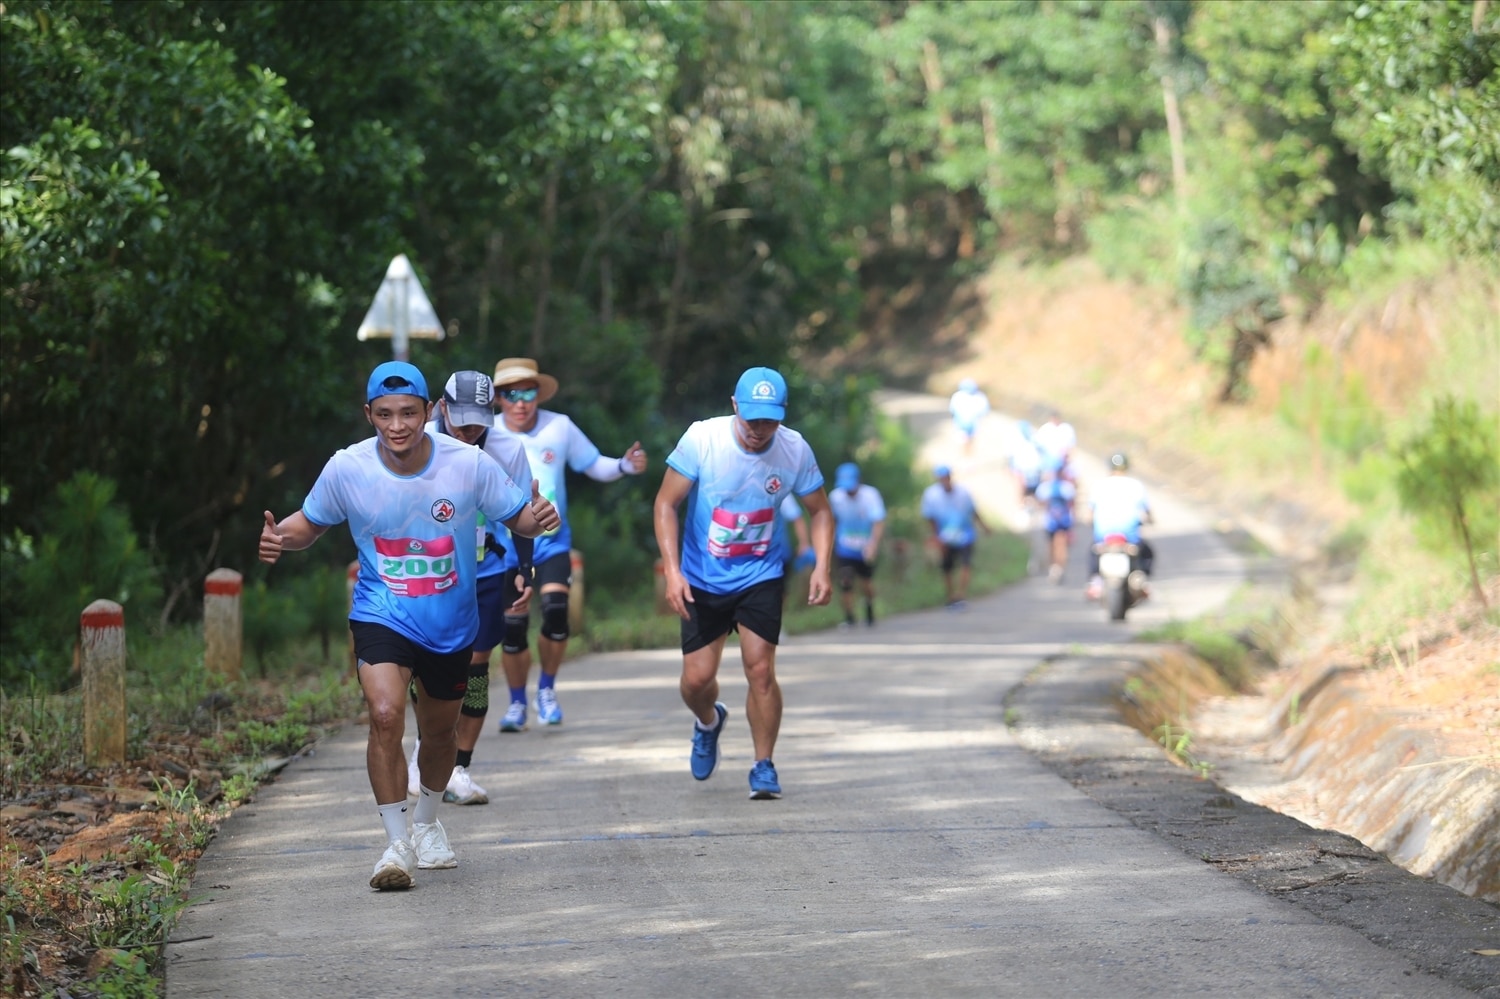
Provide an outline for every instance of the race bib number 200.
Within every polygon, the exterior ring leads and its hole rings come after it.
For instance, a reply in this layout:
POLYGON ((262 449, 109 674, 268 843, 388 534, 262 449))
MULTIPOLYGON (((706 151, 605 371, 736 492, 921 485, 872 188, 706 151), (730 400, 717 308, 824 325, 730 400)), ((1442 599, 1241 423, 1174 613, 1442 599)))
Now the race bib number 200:
POLYGON ((379 575, 391 592, 401 596, 418 597, 442 594, 456 586, 458 582, 453 536, 432 539, 398 538, 394 539, 376 538, 374 542, 379 564, 379 575))
POLYGON ((770 508, 748 512, 717 509, 713 511, 708 533, 707 546, 710 555, 721 558, 743 556, 762 557, 767 554, 773 535, 775 511, 770 508))

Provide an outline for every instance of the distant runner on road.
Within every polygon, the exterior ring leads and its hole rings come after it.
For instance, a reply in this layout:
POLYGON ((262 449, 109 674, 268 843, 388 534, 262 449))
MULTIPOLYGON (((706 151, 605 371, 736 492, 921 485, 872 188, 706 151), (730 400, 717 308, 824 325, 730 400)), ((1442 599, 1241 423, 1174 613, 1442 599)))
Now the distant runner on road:
POLYGON ((966 598, 971 576, 972 553, 976 538, 976 525, 988 535, 993 533, 978 512, 971 494, 965 487, 954 482, 950 467, 943 465, 934 469, 935 482, 924 490, 921 500, 921 514, 928 522, 932 532, 928 542, 939 549, 944 580, 946 605, 950 610, 961 611, 967 607, 966 598))
MULTIPOLYGON (((566 470, 570 468, 600 482, 613 482, 625 475, 640 475, 647 466, 647 453, 636 440, 621 458, 607 457, 566 415, 540 408, 560 387, 556 378, 542 372, 532 358, 507 358, 497 362, 493 383, 502 417, 492 432, 515 439, 524 449, 541 492, 556 508, 562 524, 538 538, 535 544, 535 580, 541 612, 539 643, 540 666, 535 705, 539 723, 560 726, 564 715, 555 695, 555 685, 570 635, 569 608, 572 580, 571 531, 567 518, 566 470)), ((532 660, 528 641, 529 615, 519 613, 507 616, 502 646, 502 659, 511 701, 500 724, 500 732, 522 732, 527 726, 526 691, 532 660)), ((514 554, 506 554, 506 570, 517 567, 514 554)), ((518 596, 508 589, 505 602, 508 607, 518 596)))
POLYGON ((974 441, 980 421, 990 412, 990 403, 988 398, 973 379, 966 378, 961 381, 959 388, 950 398, 949 408, 951 416, 963 437, 965 454, 972 453, 974 441))
POLYGON ((259 559, 274 565, 284 552, 307 549, 331 526, 347 521, 359 554, 360 567, 350 617, 360 682, 370 718, 367 770, 388 842, 369 882, 377 890, 410 888, 416 869, 451 868, 458 862, 436 813, 455 761, 455 727, 469 678, 470 652, 480 625, 476 593, 477 550, 475 525, 480 515, 529 537, 559 525, 557 511, 533 489, 529 498, 488 455, 464 442, 424 431, 432 409, 424 376, 406 362, 385 362, 368 379, 365 415, 377 434, 332 456, 298 511, 279 522, 267 510, 259 541, 259 559), (402 748, 407 689, 414 676, 423 691, 416 708, 423 739, 420 756, 421 785, 409 833, 405 764, 402 748))
POLYGON ((1047 419, 1033 431, 1033 439, 1040 452, 1044 463, 1049 461, 1066 463, 1077 444, 1076 432, 1071 424, 1063 421, 1059 412, 1054 409, 1048 412, 1047 419))
POLYGON ((855 624, 854 607, 855 580, 859 580, 865 603, 865 619, 867 626, 874 626, 874 570, 885 526, 886 510, 882 496, 875 487, 862 482, 859 465, 848 461, 836 469, 835 489, 828 497, 835 519, 834 562, 845 620, 842 626, 851 627, 855 624))
POLYGON ((667 602, 680 617, 683 663, 679 692, 696 719, 689 765, 695 780, 711 778, 719 764, 719 742, 729 711, 718 699, 718 671, 730 630, 739 631, 743 667, 748 683, 746 711, 755 750, 749 785, 751 799, 778 799, 783 791, 772 758, 782 716, 782 694, 774 671, 785 581, 782 546, 774 540, 777 509, 786 493, 797 494, 810 517, 815 561, 809 582, 809 605, 827 605, 831 595, 829 564, 833 538, 833 518, 814 453, 800 434, 784 425, 788 387, 778 371, 756 366, 742 373, 732 398, 734 414, 696 422, 689 427, 667 459, 668 466, 654 504, 655 531, 664 570, 667 602), (685 527, 677 510, 688 500, 685 527))
POLYGON ((1048 539, 1049 568, 1048 577, 1055 584, 1060 584, 1063 580, 1067 564, 1074 518, 1073 513, 1077 492, 1065 462, 1053 459, 1043 470, 1041 481, 1035 492, 1035 497, 1042 509, 1042 528, 1048 539))

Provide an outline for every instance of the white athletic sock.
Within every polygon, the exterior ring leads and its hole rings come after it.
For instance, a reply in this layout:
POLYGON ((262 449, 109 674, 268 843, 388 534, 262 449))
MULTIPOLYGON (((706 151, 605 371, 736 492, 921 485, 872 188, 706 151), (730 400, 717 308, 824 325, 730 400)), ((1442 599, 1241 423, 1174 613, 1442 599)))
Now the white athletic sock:
POLYGON ((378 806, 378 810, 386 832, 388 840, 408 840, 407 823, 407 801, 402 801, 378 806))
POLYGON ((413 815, 413 823, 428 825, 435 821, 437 817, 438 806, 441 802, 444 791, 440 790, 435 791, 423 785, 420 788, 420 795, 416 803, 413 815))
POLYGON ((707 725, 695 718, 695 726, 699 731, 710 732, 718 725, 718 720, 716 715, 714 723, 707 725))

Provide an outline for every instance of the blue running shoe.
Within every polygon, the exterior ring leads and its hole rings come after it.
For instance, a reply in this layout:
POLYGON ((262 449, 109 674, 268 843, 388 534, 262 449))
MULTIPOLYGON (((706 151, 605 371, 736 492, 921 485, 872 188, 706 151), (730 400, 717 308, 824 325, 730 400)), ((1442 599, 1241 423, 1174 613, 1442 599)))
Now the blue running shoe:
POLYGON ((715 772, 719 763, 718 740, 727 720, 728 710, 722 702, 716 702, 714 706, 718 717, 718 722, 712 730, 704 731, 695 723, 692 741, 692 750, 690 758, 691 770, 694 778, 701 781, 709 779, 715 772))
POLYGON ((563 714, 552 688, 543 688, 538 690, 536 700, 536 708, 539 722, 545 725, 560 725, 563 721, 563 714))
POLYGON ((756 762, 749 774, 750 799, 757 800, 778 799, 782 793, 775 767, 769 758, 756 762))
POLYGON ((499 732, 504 733, 516 733, 524 731, 527 727, 527 707, 525 701, 511 701, 499 725, 499 732))

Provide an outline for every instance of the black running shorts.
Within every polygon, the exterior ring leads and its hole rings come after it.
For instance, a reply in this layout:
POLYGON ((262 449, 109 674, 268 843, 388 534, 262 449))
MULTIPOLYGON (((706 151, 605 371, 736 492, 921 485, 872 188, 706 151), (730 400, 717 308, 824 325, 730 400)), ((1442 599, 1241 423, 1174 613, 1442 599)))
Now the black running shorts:
MULTIPOLYGON (((571 553, 564 551, 534 565, 532 606, 538 605, 542 586, 550 584, 561 584, 571 587, 571 553)), ((509 567, 503 572, 504 580, 504 609, 513 605, 520 595, 515 583, 518 572, 515 567, 509 567)))
POLYGON ((774 645, 778 643, 781 630, 784 578, 779 577, 753 585, 745 590, 727 594, 717 594, 691 586, 693 602, 687 605, 690 618, 681 622, 681 644, 684 655, 705 647, 741 626, 774 645))
POLYGON ((942 545, 942 552, 941 569, 945 572, 951 572, 957 566, 967 567, 971 565, 973 549, 973 544, 959 546, 949 545, 942 545))
POLYGON ((468 648, 453 653, 440 653, 424 648, 405 636, 384 625, 361 621, 349 621, 359 663, 392 663, 410 670, 415 678, 420 680, 425 694, 439 700, 461 700, 466 693, 471 653, 468 648))

